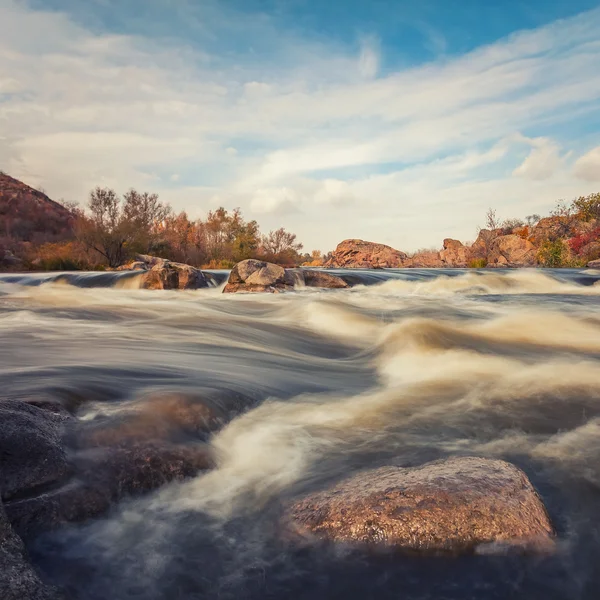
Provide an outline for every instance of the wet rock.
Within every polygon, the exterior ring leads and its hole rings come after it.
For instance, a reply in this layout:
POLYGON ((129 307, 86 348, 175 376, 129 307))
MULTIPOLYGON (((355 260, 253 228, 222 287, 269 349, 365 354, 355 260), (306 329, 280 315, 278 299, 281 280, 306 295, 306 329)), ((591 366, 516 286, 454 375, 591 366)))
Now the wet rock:
POLYGON ((0 492, 2 500, 7 500, 32 493, 36 490, 55 485, 68 477, 70 470, 61 437, 65 416, 27 403, 15 400, 0 400, 0 492))
POLYGON ((0 503, 0 599, 5 600, 57 600, 61 598, 56 590, 42 583, 30 564, 22 541, 11 528, 1 502, 0 503))
POLYGON ((145 272, 142 287, 146 289, 155 290, 173 290, 177 289, 186 290, 194 290, 209 287, 209 282, 206 276, 201 270, 186 264, 174 262, 161 258, 142 254, 136 256, 136 260, 125 265, 118 267, 116 271, 131 270, 145 272))
POLYGON ((517 235, 511 234, 510 235, 502 236, 495 238, 491 243, 487 261, 489 267, 526 267, 535 265, 536 261, 536 250, 534 246, 531 242, 517 235))
POLYGON ((443 241, 443 249, 439 254, 443 265, 447 267, 460 268, 465 268, 468 264, 468 248, 463 245, 460 241, 448 238, 443 241))
POLYGON ((341 278, 332 274, 317 270, 303 269, 302 271, 304 282, 307 287, 314 287, 332 289, 341 289, 350 287, 348 283, 341 278))
POLYGON ((287 278, 285 269, 281 266, 253 259, 249 259, 240 262, 235 265, 230 274, 228 282, 223 291, 224 293, 243 292, 275 292, 288 289, 293 289, 293 282, 288 276, 287 278))
POLYGON ((301 286, 325 288, 346 288, 350 286, 341 278, 325 272, 307 269, 285 269, 278 265, 252 259, 248 259, 235 265, 230 274, 229 280, 223 291, 224 293, 247 292, 269 292, 274 293, 287 290, 292 290, 297 286, 301 286))
POLYGON ((343 241, 338 245, 333 253, 332 258, 323 266, 333 268, 399 268, 405 265, 408 261, 408 257, 405 253, 386 245, 355 239, 349 239, 343 241))
POLYGON ((189 444, 177 444, 149 442, 116 448, 102 447, 79 451, 72 457, 76 476, 62 487, 35 497, 27 498, 7 503, 6 510, 13 527, 24 538, 36 535, 41 531, 54 529, 69 522, 80 522, 103 514, 115 503, 126 497, 135 496, 150 492, 170 482, 184 480, 214 466, 214 461, 209 446, 203 443, 189 444))
POLYGON ((84 520, 101 514, 124 497, 149 492, 171 481, 187 478, 213 466, 214 461, 210 447, 205 442, 209 432, 221 427, 226 418, 218 410, 180 394, 163 394, 142 399, 137 409, 122 416, 81 421, 54 409, 54 404, 41 400, 41 407, 18 401, 0 401, 0 485, 7 515, 20 536, 31 536, 67 522, 84 520))
POLYGON ((312 494, 294 503, 290 511, 292 523, 298 532, 313 534, 336 542, 357 543, 428 553, 457 553, 473 551, 483 544, 498 543, 536 549, 552 545, 553 529, 543 503, 525 474, 515 466, 504 461, 470 457, 460 457, 434 462, 415 468, 385 467, 358 474, 325 491, 312 494))

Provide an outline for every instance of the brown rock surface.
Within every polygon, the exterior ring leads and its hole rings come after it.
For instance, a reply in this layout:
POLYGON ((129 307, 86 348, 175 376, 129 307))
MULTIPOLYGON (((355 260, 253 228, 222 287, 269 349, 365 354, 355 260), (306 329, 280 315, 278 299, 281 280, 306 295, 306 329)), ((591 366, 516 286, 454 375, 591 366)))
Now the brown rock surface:
POLYGON ((312 494, 295 502, 291 508, 290 515, 295 529, 301 533, 310 533, 333 541, 378 545, 411 551, 457 553, 475 550, 480 544, 501 543, 537 547, 552 546, 553 529, 543 503, 525 474, 515 466, 504 461, 470 457, 459 457, 434 462, 415 468, 385 467, 358 474, 325 491, 312 494))
POLYGON ((325 267, 342 268, 399 268, 405 265, 408 259, 407 254, 383 244, 374 243, 357 239, 349 239, 341 242, 336 248, 331 259, 324 265, 325 267))
POLYGON ((448 267, 465 268, 468 264, 468 248, 463 245, 460 241, 448 238, 443 241, 443 250, 439 252, 440 258, 443 264, 448 267))
POLYGON ((351 287, 342 278, 323 271, 307 269, 303 269, 302 272, 306 287, 314 287, 334 289, 341 289, 351 287))
POLYGON ((512 234, 495 238, 491 243, 487 259, 488 267, 522 267, 533 266, 536 262, 536 249, 531 242, 516 235, 512 234))
POLYGON ((590 268, 600 268, 600 259, 596 259, 598 260, 594 260, 587 263, 587 267, 590 268))
POLYGON ((117 268, 118 271, 128 270, 145 271, 142 288, 156 290, 172 290, 176 289, 185 290, 194 290, 208 287, 209 285, 207 278, 201 270, 186 264, 174 262, 164 259, 147 255, 138 255, 135 261, 117 268))
POLYGON ((405 265, 416 268, 440 268, 445 266, 440 257, 440 253, 432 250, 430 251, 425 250, 418 252, 409 259, 408 260, 405 265))

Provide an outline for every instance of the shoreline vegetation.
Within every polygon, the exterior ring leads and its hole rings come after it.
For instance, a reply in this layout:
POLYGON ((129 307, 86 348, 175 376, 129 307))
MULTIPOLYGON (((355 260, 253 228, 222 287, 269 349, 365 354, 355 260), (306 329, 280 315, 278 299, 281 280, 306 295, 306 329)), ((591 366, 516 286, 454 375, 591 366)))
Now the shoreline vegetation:
POLYGON ((500 221, 492 208, 487 212, 485 227, 479 229, 476 240, 469 245, 447 237, 440 249, 423 249, 413 253, 408 253, 374 242, 352 239, 342 241, 334 251, 325 254, 318 249, 307 254, 296 235, 281 228, 262 234, 256 220, 247 221, 238 207, 230 211, 222 207, 209 212, 205 219, 191 220, 185 212, 177 213, 155 194, 130 190, 121 197, 113 189, 97 187, 91 192, 86 206, 55 202, 44 193, 0 172, 0 271, 56 271, 113 270, 128 264, 141 254, 203 269, 230 269, 243 260, 254 259, 290 268, 300 266, 338 268, 509 268, 527 267, 575 268, 600 266, 600 193, 578 198, 569 203, 560 201, 549 216, 529 215, 525 220, 511 219, 500 221))

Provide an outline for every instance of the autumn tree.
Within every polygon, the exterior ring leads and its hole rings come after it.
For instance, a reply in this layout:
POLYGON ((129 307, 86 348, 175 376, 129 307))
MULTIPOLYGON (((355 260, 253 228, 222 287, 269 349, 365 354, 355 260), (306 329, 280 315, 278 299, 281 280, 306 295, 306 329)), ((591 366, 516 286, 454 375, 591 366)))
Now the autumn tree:
POLYGON ((75 228, 78 239, 88 247, 102 256, 110 267, 117 267, 135 252, 151 252, 164 227, 164 221, 170 213, 170 207, 161 203, 156 194, 140 193, 132 189, 121 199, 113 189, 96 187, 91 193, 86 211, 80 214, 75 228))
POLYGON ((288 264, 297 262, 298 254, 303 247, 302 243, 298 242, 296 234, 286 231, 283 227, 274 231, 270 231, 268 235, 262 236, 261 243, 261 249, 267 259, 276 262, 288 264))

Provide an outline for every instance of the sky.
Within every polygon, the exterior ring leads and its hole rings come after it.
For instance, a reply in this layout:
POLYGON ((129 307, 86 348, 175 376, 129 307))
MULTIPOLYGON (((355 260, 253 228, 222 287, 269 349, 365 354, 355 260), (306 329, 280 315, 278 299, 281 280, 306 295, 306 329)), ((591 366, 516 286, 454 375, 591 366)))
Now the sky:
POLYGON ((549 212, 557 201, 600 191, 600 1, 582 0, 279 0, 0 0, 0 169, 35 187, 42 187, 51 198, 84 203, 93 186, 109 186, 122 193, 131 188, 159 193, 161 198, 195 219, 218 207, 241 208, 245 217, 258 220, 264 232, 283 226, 297 234, 307 250, 330 250, 346 237, 386 243, 406 251, 440 247, 445 236, 472 242, 489 206, 503 219, 549 212))

